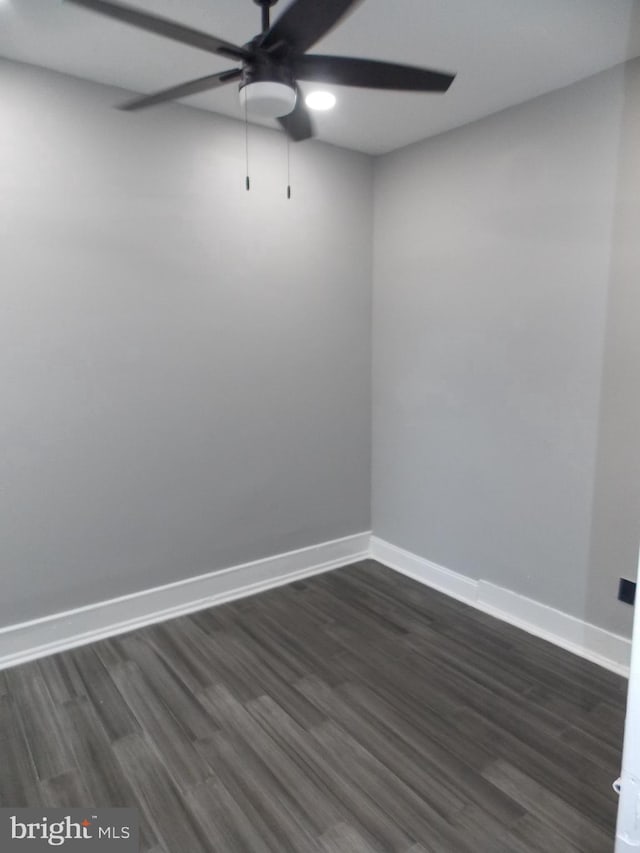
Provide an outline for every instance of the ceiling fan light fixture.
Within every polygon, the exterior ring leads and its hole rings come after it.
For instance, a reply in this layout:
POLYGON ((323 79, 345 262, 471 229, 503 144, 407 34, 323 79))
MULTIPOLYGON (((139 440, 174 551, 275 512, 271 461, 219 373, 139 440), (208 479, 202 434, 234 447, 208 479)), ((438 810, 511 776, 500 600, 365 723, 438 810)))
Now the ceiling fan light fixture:
POLYGON ((332 109, 336 103, 336 96, 327 91, 321 91, 317 90, 310 93, 306 96, 305 101, 306 105, 311 109, 319 111, 326 111, 332 109))
POLYGON ((144 31, 199 49, 234 62, 234 67, 133 99, 119 107, 127 111, 134 111, 216 89, 240 80, 240 101, 245 120, 264 117, 276 119, 291 141, 299 142, 314 137, 314 126, 307 108, 315 110, 330 110, 337 101, 331 92, 318 89, 310 93, 305 104, 297 101, 298 82, 346 86, 377 90, 445 93, 452 83, 456 75, 431 69, 362 58, 308 53, 309 49, 319 41, 359 4, 361 0, 291 0, 275 22, 271 23, 269 10, 278 0, 253 0, 261 9, 262 31, 240 47, 214 35, 146 11, 121 0, 65 0, 73 4, 144 31))
POLYGON ((240 103, 244 112, 245 105, 250 116, 257 116, 267 118, 273 118, 285 116, 292 112, 295 107, 297 98, 295 89, 291 86, 284 83, 272 81, 256 81, 245 84, 240 90, 240 103))

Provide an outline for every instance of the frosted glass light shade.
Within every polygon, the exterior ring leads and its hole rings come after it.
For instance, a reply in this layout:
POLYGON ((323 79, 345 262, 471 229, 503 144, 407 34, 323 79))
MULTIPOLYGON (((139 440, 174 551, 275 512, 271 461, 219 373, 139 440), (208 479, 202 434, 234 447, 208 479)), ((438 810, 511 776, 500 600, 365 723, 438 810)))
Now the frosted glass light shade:
POLYGON ((280 117, 289 114, 294 109, 296 102, 296 91, 290 86, 283 83, 270 81, 258 81, 249 83, 240 89, 240 101, 243 112, 246 104, 247 111, 250 116, 270 118, 280 117))

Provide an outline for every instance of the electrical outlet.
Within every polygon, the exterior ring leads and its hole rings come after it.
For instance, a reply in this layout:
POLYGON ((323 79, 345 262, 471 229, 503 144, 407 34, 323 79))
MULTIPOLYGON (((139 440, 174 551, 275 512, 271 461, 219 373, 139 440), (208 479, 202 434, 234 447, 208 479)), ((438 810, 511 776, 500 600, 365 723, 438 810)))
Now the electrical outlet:
POLYGON ((635 601, 636 587, 636 583, 627 579, 620 578, 618 594, 618 600, 627 604, 634 605, 635 601))

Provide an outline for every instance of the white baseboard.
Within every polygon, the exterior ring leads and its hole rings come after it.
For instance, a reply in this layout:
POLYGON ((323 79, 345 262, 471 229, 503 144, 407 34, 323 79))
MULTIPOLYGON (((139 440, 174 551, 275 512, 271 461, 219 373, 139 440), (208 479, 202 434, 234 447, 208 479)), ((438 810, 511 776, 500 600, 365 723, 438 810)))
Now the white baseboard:
POLYGON ((445 568, 372 535, 370 549, 371 557, 390 568, 498 618, 557 645, 623 676, 628 677, 631 653, 631 641, 544 604, 483 580, 478 581, 445 568))
POLYGON ((165 585, 0 629, 0 670, 135 629, 246 596, 359 561, 369 556, 370 531, 342 538, 165 585))
POLYGON ((367 532, 358 534, 244 564, 26 622, 0 628, 0 670, 42 657, 269 589, 371 557, 390 568, 622 675, 628 677, 631 648, 631 641, 507 589, 454 572, 376 537, 367 532))

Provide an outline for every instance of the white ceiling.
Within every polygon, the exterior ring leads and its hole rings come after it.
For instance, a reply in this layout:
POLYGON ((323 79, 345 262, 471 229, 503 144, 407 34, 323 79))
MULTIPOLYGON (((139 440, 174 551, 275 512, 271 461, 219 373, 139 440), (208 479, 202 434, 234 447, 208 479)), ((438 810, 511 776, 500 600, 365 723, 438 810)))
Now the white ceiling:
MULTIPOLYGON (((376 155, 463 124, 573 82, 640 54, 640 0, 365 0, 345 21, 312 49, 316 52, 348 55, 403 62, 457 72, 458 76, 447 95, 387 93, 329 86, 339 99, 332 113, 316 114, 319 139, 376 155)), ((0 55, 131 90, 146 93, 230 67, 228 61, 135 29, 57 0, 0 0, 0 55)), ((260 11, 251 0, 127 0, 132 5, 159 13, 242 45, 259 31, 260 11)), ((194 106, 241 118, 235 84, 215 92, 185 99, 194 106)), ((287 3, 282 0, 272 11, 275 16, 287 3)))

